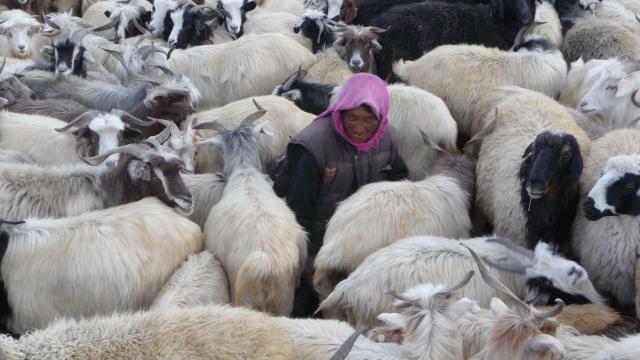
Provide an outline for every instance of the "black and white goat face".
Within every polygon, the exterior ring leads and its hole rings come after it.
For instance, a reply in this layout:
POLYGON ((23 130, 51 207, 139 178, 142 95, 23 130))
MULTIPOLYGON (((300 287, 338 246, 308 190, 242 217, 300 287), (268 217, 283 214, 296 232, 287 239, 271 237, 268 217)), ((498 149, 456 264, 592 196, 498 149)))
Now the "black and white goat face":
POLYGON ((154 34, 161 34, 165 32, 165 23, 169 13, 174 10, 178 8, 179 4, 176 0, 155 0, 153 3, 153 10, 149 24, 148 29, 150 33, 154 34))
POLYGON ((255 0, 219 0, 218 5, 219 9, 225 14, 225 23, 227 30, 231 36, 237 39, 238 38, 243 35, 243 26, 246 19, 246 13, 255 9, 257 5, 255 0))
POLYGON ((374 27, 352 26, 340 26, 336 27, 335 32, 336 39, 333 45, 342 51, 342 58, 347 61, 351 70, 356 73, 361 72, 368 72, 375 73, 375 69, 374 52, 382 48, 378 41, 378 36, 385 31, 374 27))
POLYGON ((56 76, 68 76, 72 74, 77 76, 86 77, 86 70, 85 63, 93 64, 95 61, 82 43, 82 39, 86 32, 85 30, 78 30, 72 34, 68 32, 64 32, 57 38, 53 41, 52 46, 45 46, 41 47, 41 52, 50 56, 53 64, 53 70, 56 76))
POLYGON ((111 11, 107 10, 104 14, 114 25, 115 38, 113 39, 116 44, 121 40, 130 37, 142 34, 134 22, 138 22, 138 25, 147 26, 151 18, 152 12, 147 10, 145 7, 137 5, 119 4, 111 11))
POLYGON ((607 216, 627 215, 636 216, 640 216, 640 155, 621 155, 610 158, 607 162, 604 168, 602 175, 591 190, 583 204, 585 217, 589 220, 595 221, 607 216))
POLYGON ((318 10, 307 10, 304 15, 294 26, 293 31, 296 33, 300 33, 312 41, 312 52, 315 53, 331 46, 335 40, 332 29, 330 27, 330 23, 326 15, 322 12, 318 10))
POLYGON ((42 29, 42 25, 32 16, 20 10, 9 10, 0 15, 0 36, 6 38, 5 46, 8 46, 12 55, 17 58, 29 58, 32 54, 32 36, 42 29))
POLYGON ((216 17, 220 16, 217 10, 207 9, 191 4, 187 4, 170 11, 169 16, 173 26, 167 40, 170 47, 182 49, 186 48, 190 45, 195 46, 200 45, 207 42, 212 34, 212 24, 216 17))
POLYGON ((560 191, 568 183, 577 183, 583 167, 582 158, 577 140, 571 134, 546 131, 537 136, 533 143, 529 145, 523 156, 524 160, 521 167, 519 175, 523 188, 531 199, 539 199, 543 197, 550 191, 560 191))

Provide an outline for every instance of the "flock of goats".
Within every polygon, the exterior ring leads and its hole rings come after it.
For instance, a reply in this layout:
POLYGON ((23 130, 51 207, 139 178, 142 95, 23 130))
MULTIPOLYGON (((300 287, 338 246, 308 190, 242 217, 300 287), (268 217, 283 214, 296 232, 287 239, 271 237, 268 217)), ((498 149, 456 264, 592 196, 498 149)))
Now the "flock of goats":
POLYGON ((0 302, 0 359, 487 359, 555 359, 640 360, 640 21, 639 0, 539 0, 210 0, 193 2, 188 0, 7 0, 0 2, 0 220, 1 287, 0 302), (329 105, 342 84, 356 72, 372 72, 389 81, 390 122, 397 130, 396 144, 409 169, 408 181, 369 184, 341 203, 328 224, 324 242, 314 262, 314 281, 324 319, 292 319, 293 296, 307 257, 306 235, 283 200, 274 195, 269 177, 291 138, 329 105))

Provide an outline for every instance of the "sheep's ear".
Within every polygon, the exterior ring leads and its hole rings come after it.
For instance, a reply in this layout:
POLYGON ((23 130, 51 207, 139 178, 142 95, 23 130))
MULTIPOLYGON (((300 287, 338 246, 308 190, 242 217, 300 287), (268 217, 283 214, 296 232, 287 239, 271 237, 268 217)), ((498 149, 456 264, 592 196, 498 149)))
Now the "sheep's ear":
POLYGON ((495 297, 491 299, 490 304, 490 308, 493 314, 496 318, 501 316, 509 312, 509 308, 505 305, 503 301, 498 298, 495 297))
POLYGON ((50 46, 41 46, 40 48, 40 52, 41 54, 53 57, 55 53, 55 51, 54 47, 50 46))
POLYGON ((630 95, 635 89, 636 85, 635 86, 635 82, 630 79, 625 77, 618 82, 618 91, 617 91, 615 96, 618 97, 622 97, 630 95))
POLYGON ((265 122, 258 124, 253 127, 253 130, 255 134, 264 134, 272 137, 276 135, 271 131, 271 124, 269 121, 265 121, 265 122))

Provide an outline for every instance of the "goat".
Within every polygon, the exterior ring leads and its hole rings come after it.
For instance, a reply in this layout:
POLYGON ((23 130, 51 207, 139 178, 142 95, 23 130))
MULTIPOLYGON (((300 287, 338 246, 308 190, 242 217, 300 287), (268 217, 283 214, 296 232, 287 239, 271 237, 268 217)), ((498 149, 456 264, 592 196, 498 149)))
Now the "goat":
MULTIPOLYGON (((468 138, 476 134, 471 128, 476 105, 479 97, 497 86, 512 85, 538 91, 552 98, 557 97, 562 89, 566 79, 567 65, 561 53, 542 30, 542 25, 535 24, 522 29, 513 51, 507 51, 476 45, 443 45, 427 53, 415 61, 398 62, 394 66, 394 72, 401 80, 430 92, 444 100, 450 110, 452 115, 458 122, 458 131, 468 138), (470 68, 474 69, 473 73, 468 72, 470 68)), ((537 15, 546 14, 542 19, 555 23, 557 32, 561 31, 558 16, 550 3, 545 2, 537 6, 537 15)))
POLYGON ((375 27, 369 27, 340 25, 335 27, 334 34, 336 40, 333 45, 338 51, 343 53, 342 58, 347 61, 351 70, 356 73, 361 72, 377 73, 374 58, 375 54, 382 49, 378 41, 379 37, 385 30, 375 27))
POLYGON ((284 201, 276 196, 272 189, 272 184, 265 175, 259 172, 260 160, 256 138, 260 134, 267 134, 266 122, 253 127, 252 123, 267 112, 254 101, 258 111, 245 118, 235 130, 228 130, 218 123, 205 123, 207 127, 218 130, 217 134, 203 143, 219 144, 223 149, 225 179, 228 179, 221 199, 210 211, 205 226, 206 248, 220 256, 220 260, 228 274, 234 304, 255 308, 279 315, 289 315, 293 308, 293 295, 307 257, 306 235, 295 219, 293 212, 287 207, 284 201))
POLYGON ((562 51, 566 59, 572 62, 580 58, 584 61, 588 61, 592 59, 601 59, 618 58, 624 60, 635 60, 640 59, 640 51, 638 50, 640 42, 640 35, 637 34, 639 25, 632 25, 621 23, 617 20, 592 18, 578 20, 565 35, 565 40, 562 47, 562 51))
MULTIPOLYGON (((168 17, 173 25, 171 30, 165 39, 170 47, 180 49, 184 49, 190 46, 194 46, 206 44, 210 44, 210 39, 212 35, 212 24, 217 19, 224 18, 222 11, 205 6, 201 6, 190 3, 179 5, 176 9, 170 11, 168 17)), ((166 34, 168 28, 165 28, 164 34, 166 34)))
POLYGON ((306 11, 301 19, 293 26, 293 32, 301 34, 312 42, 312 52, 315 54, 328 48, 332 47, 335 40, 335 36, 331 27, 333 24, 323 12, 313 9, 306 11))
POLYGON ((525 244, 531 249, 539 241, 549 242, 559 247, 560 253, 567 255, 570 251, 568 241, 579 198, 579 177, 582 171, 582 158, 589 150, 590 141, 587 135, 577 124, 566 108, 540 93, 515 87, 498 87, 480 98, 476 107, 476 119, 486 124, 495 121, 495 130, 484 139, 481 145, 476 173, 477 177, 476 205, 493 225, 496 233, 514 240, 517 244, 525 244))
POLYGON ((375 59, 378 75, 384 79, 390 78, 392 74, 392 64, 400 59, 413 60, 442 44, 475 44, 508 49, 520 28, 534 20, 533 12, 527 0, 504 1, 500 0, 490 4, 467 4, 455 2, 450 3, 434 1, 428 1, 392 7, 371 21, 369 25, 382 29, 387 29, 380 37, 381 50, 375 53, 375 59))
MULTIPOLYGON (((585 95, 580 102, 579 109, 583 114, 601 119, 600 123, 604 126, 606 130, 611 130, 621 128, 640 127, 640 97, 636 97, 640 86, 640 71, 633 72, 629 74, 623 71, 617 71, 617 69, 612 69, 601 72, 594 82, 591 88, 585 95)), ((640 70, 637 64, 632 64, 636 69, 640 70)))
POLYGON ((633 249, 637 249, 640 244, 637 236, 640 225, 638 218, 640 214, 640 200, 638 182, 640 175, 640 144, 638 140, 640 130, 620 129, 608 133, 593 143, 591 151, 585 161, 585 169, 581 179, 582 199, 582 207, 574 224, 572 242, 577 255, 591 275, 597 288, 610 294, 622 305, 636 304, 637 314, 640 314, 637 282, 640 275, 638 271, 638 257, 633 249))
POLYGON ((4 0, 0 6, 0 11, 7 9, 19 9, 30 14, 37 15, 43 12, 46 13, 50 10, 52 1, 48 0, 4 0))
POLYGON ((107 170, 90 168, 85 166, 55 167, 43 167, 34 165, 0 164, 0 183, 2 202, 0 214, 3 218, 47 217, 64 217, 123 204, 139 200, 147 196, 154 196, 183 215, 189 215, 193 209, 192 197, 179 174, 182 164, 176 155, 155 150, 144 144, 132 144, 107 151, 95 157, 85 158, 92 164, 97 165, 113 154, 122 154, 116 166, 107 170))
POLYGON ((3 225, 0 231, 7 248, 2 261, 2 275, 9 313, 2 313, 3 324, 15 333, 22 334, 30 330, 43 327, 58 317, 80 318, 120 311, 137 310, 148 306, 162 286, 183 261, 202 246, 202 234, 197 226, 156 199, 151 198, 110 209, 90 212, 73 217, 54 219, 28 219, 15 225, 3 225), (35 264, 24 259, 48 259, 35 264))
POLYGON ((208 305, 224 305, 229 303, 229 293, 228 282, 224 270, 213 254, 206 250, 196 254, 190 255, 188 259, 176 270, 169 280, 164 286, 151 305, 149 310, 163 312, 173 309, 184 308, 208 305))
POLYGON ((285 78, 291 74, 300 66, 304 69, 309 68, 316 60, 313 54, 291 38, 280 34, 265 34, 261 35, 247 35, 234 42, 218 45, 206 45, 184 50, 177 50, 173 52, 167 66, 174 72, 189 77, 202 95, 200 109, 204 110, 223 105, 252 96, 267 95, 285 78), (241 79, 252 79, 249 83, 241 79), (227 86, 231 83, 236 84, 232 87, 227 86), (251 53, 251 58, 245 55, 251 53))
MULTIPOLYGON (((390 110, 389 114, 390 124, 397 130, 394 137, 399 153, 406 163, 409 170, 409 178, 416 181, 424 179, 429 173, 432 164, 438 153, 433 148, 425 147, 422 137, 418 129, 429 135, 431 141, 446 151, 453 153, 457 152, 456 141, 457 131, 455 122, 443 101, 435 95, 414 87, 395 84, 388 86, 388 90, 390 98, 390 110)), ((326 109, 332 100, 339 91, 338 87, 305 81, 305 72, 300 71, 292 76, 274 90, 274 94, 282 96, 291 100, 303 110, 311 113, 318 114, 326 109)))
MULTIPOLYGON (((54 165, 77 164, 81 163, 79 156, 94 156, 101 152, 113 149, 126 142, 136 139, 141 133, 131 126, 146 126, 150 124, 115 111, 111 114, 94 111, 83 113, 69 123, 44 116, 28 115, 1 111, 0 116, 0 148, 21 151, 32 158, 36 164, 45 165, 54 165), (72 128, 76 128, 71 134, 65 133, 72 128)), ((109 159, 108 163, 112 165, 113 161, 109 159)))
POLYGON ((38 51, 38 43, 32 36, 40 31, 43 27, 41 23, 37 21, 35 17, 21 10, 9 10, 0 13, 0 56, 6 56, 20 58, 32 58, 38 51))
POLYGON ((620 339, 616 340, 602 336, 590 336, 579 334, 573 328, 566 326, 560 326, 556 332, 556 337, 561 343, 565 349, 565 360, 588 360, 611 359, 634 359, 640 357, 640 335, 636 334, 627 336, 620 339))
MULTIPOLYGON (((313 283, 320 291, 320 297, 325 298, 340 279, 339 275, 346 276, 357 268, 372 253, 408 236, 429 235, 457 238, 468 237, 471 227, 471 221, 468 214, 474 189, 474 162, 466 156, 455 157, 444 153, 435 162, 431 176, 416 182, 380 182, 364 186, 347 199, 340 203, 328 223, 322 246, 315 259, 313 283)), ((426 146, 435 146, 424 134, 426 146)))
POLYGON ((128 1, 101 1, 91 6, 83 13, 82 18, 86 22, 94 24, 100 24, 105 23, 106 25, 101 27, 103 31, 93 31, 98 35, 113 40, 114 43, 118 43, 125 38, 143 34, 138 27, 147 25, 151 17, 151 10, 152 6, 147 0, 130 0, 128 1))
MULTIPOLYGON (((346 279, 339 283, 333 291, 320 305, 319 310, 346 320, 358 327, 371 328, 379 325, 376 315, 391 309, 392 302, 379 294, 387 286, 393 286, 398 289, 407 289, 425 282, 449 282, 474 268, 474 263, 465 246, 472 248, 495 268, 494 274, 514 292, 528 302, 546 305, 553 302, 556 296, 571 302, 583 303, 588 302, 602 303, 603 299, 596 291, 585 270, 576 263, 555 255, 547 244, 539 243, 534 252, 513 244, 509 240, 486 237, 459 241, 435 236, 421 236, 402 239, 373 253, 346 279), (548 282, 548 286, 540 287, 541 281, 548 282)), ((509 298, 485 285, 478 279, 474 279, 465 289, 461 295, 476 300, 482 306, 488 306, 495 295, 505 300, 509 298)))
POLYGON ((580 59, 572 63, 563 89, 561 93, 558 101, 562 104, 570 108, 579 109, 581 100, 591 88, 602 72, 606 70, 619 69, 626 72, 631 68, 616 59, 612 58, 604 60, 600 59, 595 59, 585 62, 580 59))
POLYGON ((224 15, 224 23, 227 30, 232 37, 236 39, 242 36, 244 31, 244 23, 246 20, 246 16, 247 12, 254 10, 257 5, 256 0, 218 0, 218 8, 224 15))

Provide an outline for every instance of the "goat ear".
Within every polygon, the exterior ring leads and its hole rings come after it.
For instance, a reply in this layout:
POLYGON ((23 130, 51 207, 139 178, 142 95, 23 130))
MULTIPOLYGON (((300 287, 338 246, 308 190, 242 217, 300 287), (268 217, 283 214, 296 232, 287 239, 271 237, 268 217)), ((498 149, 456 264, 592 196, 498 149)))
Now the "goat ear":
POLYGON ((258 124, 253 127, 253 130, 255 134, 264 134, 272 137, 276 135, 271 131, 271 124, 269 121, 265 121, 265 122, 258 124))
POLYGON ((248 12, 253 10, 256 8, 257 4, 255 0, 251 0, 242 6, 242 9, 246 12, 248 12))
POLYGON ((50 56, 54 56, 55 52, 55 51, 54 47, 50 46, 41 46, 40 49, 40 53, 46 55, 50 56))
POLYGON ((559 359, 564 357, 564 348, 561 344, 555 337, 546 334, 542 334, 534 337, 525 344, 523 351, 523 358, 527 358, 532 359, 532 358, 559 359))
POLYGON ((491 299, 490 304, 490 308, 495 318, 499 317, 509 312, 509 308, 505 305, 503 301, 496 297, 495 297, 491 299))
POLYGON ((622 97, 630 95, 635 89, 636 87, 635 82, 630 79, 626 77, 625 77, 618 82, 618 89, 615 96, 618 97, 622 97))

